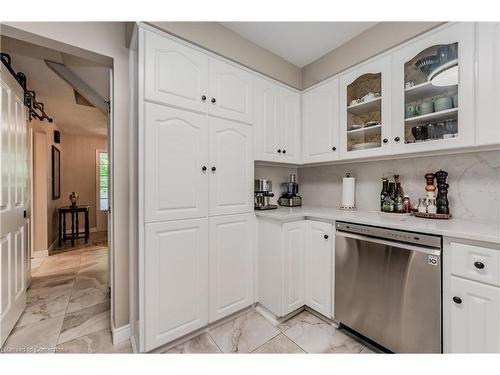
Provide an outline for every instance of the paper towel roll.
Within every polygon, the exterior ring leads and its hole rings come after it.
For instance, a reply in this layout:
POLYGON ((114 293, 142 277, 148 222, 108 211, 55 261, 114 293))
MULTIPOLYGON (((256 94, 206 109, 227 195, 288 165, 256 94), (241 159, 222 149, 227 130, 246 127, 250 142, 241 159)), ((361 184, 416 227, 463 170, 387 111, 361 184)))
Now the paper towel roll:
POLYGON ((348 208, 353 207, 355 207, 355 178, 353 177, 344 177, 343 179, 342 198, 342 207, 348 208))

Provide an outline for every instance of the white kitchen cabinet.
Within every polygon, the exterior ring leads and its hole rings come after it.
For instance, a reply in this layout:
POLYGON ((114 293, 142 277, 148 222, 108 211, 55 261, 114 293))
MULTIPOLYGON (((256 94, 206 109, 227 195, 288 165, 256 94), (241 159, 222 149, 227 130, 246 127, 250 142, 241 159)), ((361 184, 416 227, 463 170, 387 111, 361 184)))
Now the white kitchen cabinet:
POLYGON ((339 159, 339 84, 338 79, 334 79, 326 83, 316 87, 302 94, 303 142, 303 152, 302 163, 326 162, 339 159))
POLYGON ((255 217, 253 213, 213 217, 209 219, 209 297, 209 321, 213 322, 251 305, 254 300, 253 292, 254 286, 254 273, 255 217))
POLYGON ((361 158, 391 154, 391 145, 389 141, 391 133, 391 56, 384 56, 355 68, 339 78, 340 102, 339 106, 340 114, 340 157, 344 159, 361 158))
POLYGON ((250 124, 253 122, 253 87, 254 77, 249 73, 228 63, 218 60, 214 58, 210 58, 209 67, 209 83, 208 114, 250 124))
POLYGON ((332 273, 334 268, 332 261, 333 243, 334 237, 332 234, 333 225, 329 223, 307 220, 306 224, 305 277, 305 304, 315 310, 327 317, 332 317, 332 273))
POLYGON ((258 229, 258 267, 258 302, 278 317, 282 317, 304 305, 304 272, 305 220, 283 223, 258 217, 257 221, 258 229))
POLYGON ((145 243, 144 266, 147 271, 144 274, 144 304, 145 350, 150 350, 182 336, 207 324, 208 320, 208 297, 209 293, 208 284, 208 220, 208 218, 147 224, 145 228, 145 243))
POLYGON ((145 103, 144 114, 144 130, 145 136, 144 161, 145 216, 145 222, 203 217, 208 215, 208 181, 209 177, 208 164, 209 157, 208 152, 209 141, 208 122, 208 116, 151 103, 145 103))
POLYGON ((500 143, 500 117, 497 112, 500 107, 500 22, 480 22, 475 25, 477 25, 477 45, 476 50, 477 54, 476 99, 476 107, 477 113, 475 127, 476 125, 476 145, 488 145, 500 143))
POLYGON ((449 297, 445 299, 444 304, 449 304, 449 316, 444 317, 450 320, 447 341, 447 347, 445 351, 451 353, 500 353, 500 288, 491 286, 477 282, 467 280, 459 277, 451 276, 450 292, 449 297))
POLYGON ((210 198, 209 207, 209 215, 234 214, 248 212, 252 212, 254 208, 253 199, 253 179, 254 171, 253 148, 252 127, 232 121, 216 118, 210 118, 209 123, 209 172, 210 176, 209 181, 210 198))
POLYGON ((144 31, 144 96, 146 100, 153 101, 199 112, 206 113, 207 109, 208 83, 208 74, 209 60, 208 56, 194 49, 149 31, 144 31))
POLYGON ((441 150, 474 145, 474 123, 475 118, 474 91, 474 23, 458 23, 416 39, 403 48, 397 50, 392 54, 393 84, 392 133, 392 149, 394 154, 398 154, 441 150), (446 81, 437 82, 431 78, 440 70, 446 71, 450 79, 446 81), (454 69, 459 72, 453 76, 454 69))
POLYGON ((258 79, 256 86, 256 120, 255 159, 265 161, 291 163, 300 163, 301 155, 300 121, 301 111, 300 93, 285 88, 269 80, 263 79, 258 79))
POLYGON ((283 256, 284 262, 283 275, 284 279, 283 286, 283 315, 290 313, 304 305, 304 298, 305 294, 304 285, 304 264, 305 242, 305 221, 284 223, 282 232, 283 240, 283 256))

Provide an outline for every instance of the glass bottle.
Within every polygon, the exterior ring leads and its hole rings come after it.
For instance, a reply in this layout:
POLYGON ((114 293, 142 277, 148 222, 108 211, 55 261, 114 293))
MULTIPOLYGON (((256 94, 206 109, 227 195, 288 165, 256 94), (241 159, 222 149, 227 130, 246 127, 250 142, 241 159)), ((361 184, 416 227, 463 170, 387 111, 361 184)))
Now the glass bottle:
POLYGON ((436 199, 429 199, 427 207, 427 213, 434 214, 437 212, 436 201, 436 199))
POLYGON ((411 205, 409 196, 408 195, 404 195, 403 204, 403 209, 404 213, 410 213, 411 209, 411 205))
POLYGON ((399 179, 399 175, 394 175, 395 184, 394 203, 394 211, 398 213, 404 213, 403 197, 401 185, 399 179))
POLYGON ((427 213, 427 208, 426 199, 424 198, 420 198, 419 201, 418 208, 418 212, 421 213, 427 213))
POLYGON ((384 211, 384 205, 385 199, 388 195, 389 194, 388 187, 388 178, 386 177, 382 177, 382 189, 380 199, 380 207, 381 211, 384 211))

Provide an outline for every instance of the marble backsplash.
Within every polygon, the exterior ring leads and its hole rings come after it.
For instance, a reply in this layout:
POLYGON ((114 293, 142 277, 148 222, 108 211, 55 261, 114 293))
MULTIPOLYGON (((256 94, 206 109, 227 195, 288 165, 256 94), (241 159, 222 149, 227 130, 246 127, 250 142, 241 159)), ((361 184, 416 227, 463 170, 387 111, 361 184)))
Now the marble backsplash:
MULTIPOLYGON (((418 198, 425 196, 425 182, 424 175, 429 172, 435 172, 441 169, 448 172, 450 210, 453 216, 457 218, 491 221, 500 221, 500 151, 486 151, 463 154, 390 160, 354 163, 314 167, 302 167, 298 169, 299 190, 305 205, 317 205, 331 207, 337 207, 341 204, 342 188, 342 180, 346 172, 350 172, 352 176, 356 177, 356 203, 359 210, 379 210, 379 199, 381 188, 381 177, 399 174, 405 194, 409 194, 412 204, 418 202, 418 198)), ((269 170, 259 171, 259 175, 272 174, 269 170)))

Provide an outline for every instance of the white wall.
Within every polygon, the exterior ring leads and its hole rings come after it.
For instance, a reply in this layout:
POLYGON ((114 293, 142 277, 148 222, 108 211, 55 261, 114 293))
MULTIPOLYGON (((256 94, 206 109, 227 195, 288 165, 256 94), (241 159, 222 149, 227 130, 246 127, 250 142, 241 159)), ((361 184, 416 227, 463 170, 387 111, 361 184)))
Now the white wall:
POLYGON ((365 162, 317 167, 299 168, 299 180, 304 204, 337 207, 341 204, 342 188, 342 179, 347 171, 356 178, 356 203, 359 210, 379 210, 380 198, 380 193, 382 186, 381 177, 385 175, 391 177, 395 174, 399 174, 405 194, 409 194, 412 204, 418 203, 418 198, 425 197, 425 173, 435 172, 441 169, 448 172, 450 210, 453 217, 483 221, 500 221, 500 151, 489 151, 443 156, 423 157, 393 160, 365 162))
POLYGON ((112 307, 114 328, 129 324, 129 276, 128 272, 129 228, 129 205, 128 120, 129 83, 128 70, 128 50, 125 46, 125 24, 121 22, 4 22, 2 26, 2 34, 89 59, 98 59, 102 62, 112 62, 114 87, 113 96, 114 130, 112 134, 114 147, 110 156, 113 160, 113 199, 112 206, 114 221, 114 270, 113 279, 114 285, 112 307))

